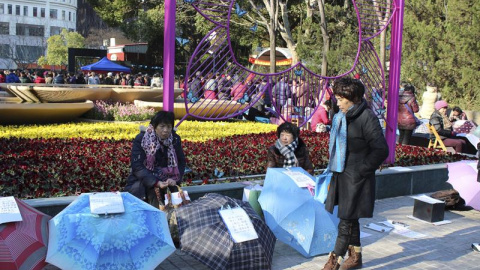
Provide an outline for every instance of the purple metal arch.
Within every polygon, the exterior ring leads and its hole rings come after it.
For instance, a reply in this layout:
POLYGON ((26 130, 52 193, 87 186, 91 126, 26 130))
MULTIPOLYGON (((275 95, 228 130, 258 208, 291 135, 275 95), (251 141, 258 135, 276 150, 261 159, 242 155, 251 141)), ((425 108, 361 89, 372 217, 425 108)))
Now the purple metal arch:
POLYGON ((390 64, 389 89, 387 115, 386 139, 389 146, 389 155, 386 161, 388 163, 393 164, 395 160, 396 132, 398 111, 398 107, 400 75, 401 63, 402 41, 403 28, 404 6, 404 0, 395 0, 396 4, 396 10, 392 24, 391 41, 390 64))
POLYGON ((176 0, 165 0, 164 37, 164 70, 163 76, 164 80, 163 87, 164 91, 163 96, 163 110, 168 111, 173 111, 174 107, 174 73, 175 51, 175 36, 176 0))
POLYGON ((401 40, 403 20, 403 0, 352 0, 357 16, 359 31, 358 35, 359 41, 357 52, 352 68, 343 74, 330 77, 317 75, 300 63, 295 64, 291 68, 275 74, 265 74, 252 71, 238 63, 233 53, 229 33, 229 24, 235 0, 223 0, 215 2, 208 0, 198 0, 192 4, 195 9, 215 26, 199 43, 188 63, 184 93, 186 97, 190 94, 192 98, 185 100, 186 115, 177 126, 188 116, 206 120, 222 120, 238 116, 250 108, 265 95, 269 95, 272 99, 273 109, 281 121, 290 121, 296 118, 300 126, 305 125, 315 112, 329 91, 328 86, 329 81, 337 78, 359 74, 367 89, 366 97, 379 118, 384 118, 385 81, 384 76, 384 71, 374 47, 370 40, 379 35, 393 20, 390 62, 389 101, 386 136, 390 147, 390 152, 394 158, 395 142, 391 137, 392 130, 395 135, 397 102, 401 51, 401 40), (286 83, 285 90, 297 92, 290 98, 282 98, 280 83, 281 79, 286 83), (198 88, 190 86, 197 84, 199 78, 205 75, 210 77, 219 72, 224 75, 203 81, 198 88), (251 102, 243 102, 238 93, 249 98, 251 102), (210 92, 211 84, 216 81, 216 92, 210 92), (296 80, 300 83, 295 86, 296 80))
MULTIPOLYGON (((259 100, 261 95, 270 95, 273 99, 273 105, 278 117, 284 121, 295 118, 304 119, 300 125, 304 125, 310 119, 325 96, 326 86, 329 80, 341 77, 354 72, 358 73, 359 62, 363 69, 377 70, 380 76, 375 76, 376 72, 363 73, 363 79, 370 91, 376 90, 370 101, 375 101, 378 117, 383 117, 382 111, 385 94, 385 86, 383 70, 379 62, 374 47, 368 41, 384 30, 392 18, 390 15, 394 12, 393 6, 389 0, 381 1, 363 0, 353 1, 359 26, 359 43, 357 53, 352 68, 345 73, 332 77, 320 76, 307 69, 303 64, 298 63, 289 69, 275 74, 264 74, 251 71, 239 64, 234 55, 231 45, 229 33, 229 23, 233 6, 235 1, 231 1, 230 5, 225 5, 225 2, 212 8, 213 3, 199 0, 192 5, 204 17, 216 25, 200 42, 189 61, 186 78, 197 79, 195 74, 199 72, 200 76, 221 70, 225 77, 236 75, 230 82, 232 87, 236 85, 235 89, 240 87, 253 101, 247 104, 238 104, 238 102, 224 99, 200 99, 195 102, 185 99, 185 105, 187 112, 185 118, 189 116, 207 120, 221 120, 237 116, 250 108, 259 100), (274 95, 274 82, 283 77, 293 84, 286 87, 292 89, 303 93, 303 97, 291 98, 287 103, 281 102, 274 95), (256 82, 265 79, 268 83, 264 85, 248 86, 242 85, 253 76, 256 82), (305 83, 297 88, 293 85, 297 78, 305 77, 305 83), (378 21, 379 16, 389 19, 385 23, 378 21), (220 67, 216 71, 215 60, 221 61, 220 67), (380 101, 378 97, 378 91, 381 87, 380 101), (373 51, 374 57, 368 55, 373 51), (370 61, 373 57, 377 61, 370 61), (228 46, 228 51, 224 49, 228 46), (371 10, 375 11, 372 15, 371 10)), ((205 81, 203 85, 191 93, 197 98, 206 97, 203 92, 207 90, 205 81)), ((188 95, 190 83, 186 82, 183 94, 188 95)))

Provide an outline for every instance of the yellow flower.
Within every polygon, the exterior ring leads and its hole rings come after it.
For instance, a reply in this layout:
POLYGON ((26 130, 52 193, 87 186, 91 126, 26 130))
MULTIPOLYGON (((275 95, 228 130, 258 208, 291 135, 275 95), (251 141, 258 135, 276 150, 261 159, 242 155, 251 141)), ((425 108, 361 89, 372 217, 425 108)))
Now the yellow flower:
MULTIPOLYGON (((47 139, 52 138, 79 138, 102 139, 107 138, 117 140, 125 139, 129 140, 133 140, 138 133, 140 125, 148 126, 149 122, 133 123, 128 122, 122 123, 94 122, 96 123, 84 122, 77 123, 38 125, 28 125, 0 126, 0 138, 43 138, 47 139)), ((272 124, 267 124, 256 122, 246 122, 242 121, 234 122, 214 122, 184 121, 177 127, 177 133, 181 136, 183 140, 196 141, 203 141, 236 135, 263 133, 271 132, 276 130, 277 126, 272 124)))

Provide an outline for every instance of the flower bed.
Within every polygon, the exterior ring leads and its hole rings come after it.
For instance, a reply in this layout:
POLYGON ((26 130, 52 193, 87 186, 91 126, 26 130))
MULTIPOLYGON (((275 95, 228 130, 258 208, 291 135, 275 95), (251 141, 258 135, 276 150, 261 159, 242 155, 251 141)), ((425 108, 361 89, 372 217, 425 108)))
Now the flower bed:
MULTIPOLYGON (((0 138, 21 138, 36 139, 43 138, 47 139, 52 138, 79 138, 102 139, 106 138, 118 140, 126 139, 133 140, 138 133, 140 125, 148 125, 148 120, 140 124, 136 123, 94 123, 86 122, 62 124, 40 125, 4 126, 0 126, 0 138)), ((253 122, 224 122, 220 121, 214 122, 184 121, 176 132, 185 140, 197 142, 237 135, 270 132, 276 130, 276 125, 253 122)))
MULTIPOLYGON (((21 198, 33 198, 71 195, 83 192, 122 190, 129 172, 131 143, 131 139, 65 138, 17 138, 0 133, 0 177, 0 196, 15 196, 21 198)), ((202 136, 196 137, 198 141, 184 140, 183 144, 188 166, 193 171, 185 175, 185 184, 190 184, 192 180, 215 178, 215 170, 223 172, 225 177, 265 173, 267 147, 273 144, 276 138, 275 132, 218 137, 219 130, 215 139, 201 140, 202 136)), ((441 151, 412 146, 397 146, 395 166, 408 166, 452 162, 466 158, 463 156, 446 153, 441 151)), ((309 147, 311 159, 316 168, 324 168, 327 163, 328 135, 304 131, 301 136, 309 147)), ((245 132, 254 130, 251 126, 234 123, 234 131, 245 132)), ((207 123, 195 123, 193 129, 200 133, 205 130, 202 124, 211 125, 207 123)), ((122 129, 117 126, 117 131, 122 129)))
POLYGON ((99 120, 118 121, 144 121, 152 118, 155 114, 154 109, 150 108, 137 107, 133 104, 128 103, 124 104, 117 102, 98 100, 94 102, 94 108, 85 114, 84 117, 91 119, 99 120))

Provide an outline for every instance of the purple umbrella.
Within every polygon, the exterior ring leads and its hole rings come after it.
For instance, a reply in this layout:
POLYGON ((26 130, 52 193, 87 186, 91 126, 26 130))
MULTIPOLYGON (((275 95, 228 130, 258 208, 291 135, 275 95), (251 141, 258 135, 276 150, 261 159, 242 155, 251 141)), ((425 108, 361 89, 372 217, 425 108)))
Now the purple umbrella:
POLYGON ((449 178, 447 182, 451 184, 455 190, 457 190, 462 198, 464 199, 467 205, 472 207, 477 210, 480 210, 480 184, 477 180, 477 176, 478 172, 476 168, 477 164, 477 161, 459 161, 461 162, 449 163, 447 164, 449 178))

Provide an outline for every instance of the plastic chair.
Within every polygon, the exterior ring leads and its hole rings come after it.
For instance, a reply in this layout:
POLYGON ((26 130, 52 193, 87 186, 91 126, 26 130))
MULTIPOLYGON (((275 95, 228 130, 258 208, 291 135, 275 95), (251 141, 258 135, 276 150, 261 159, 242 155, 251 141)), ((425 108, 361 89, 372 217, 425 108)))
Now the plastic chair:
POLYGON ((444 144, 442 140, 436 130, 431 124, 428 123, 426 124, 431 134, 432 133, 434 136, 434 138, 430 137, 429 141, 428 148, 439 148, 445 151, 447 151, 447 149, 444 144))

